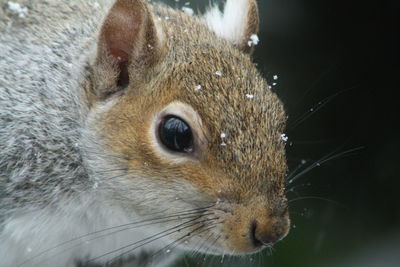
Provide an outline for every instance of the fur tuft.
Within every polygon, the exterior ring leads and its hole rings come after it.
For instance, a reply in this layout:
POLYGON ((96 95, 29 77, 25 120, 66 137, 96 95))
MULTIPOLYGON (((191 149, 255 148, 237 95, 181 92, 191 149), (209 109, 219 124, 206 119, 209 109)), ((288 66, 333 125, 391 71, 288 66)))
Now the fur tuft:
POLYGON ((246 30, 246 26, 248 22, 249 0, 227 0, 223 12, 220 11, 218 5, 214 5, 209 11, 205 13, 203 19, 207 26, 212 30, 220 37, 236 45, 240 45, 240 43, 246 30))

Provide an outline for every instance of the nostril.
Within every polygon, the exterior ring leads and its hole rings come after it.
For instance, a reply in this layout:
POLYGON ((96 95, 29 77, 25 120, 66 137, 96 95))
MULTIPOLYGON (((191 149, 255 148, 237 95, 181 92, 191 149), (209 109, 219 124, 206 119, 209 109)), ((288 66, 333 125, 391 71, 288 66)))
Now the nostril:
POLYGON ((268 247, 270 246, 277 241, 269 232, 268 229, 261 229, 258 225, 257 227, 257 223, 254 219, 251 224, 250 227, 250 238, 252 243, 254 247, 261 247, 263 246, 268 247))
POLYGON ((252 243, 254 247, 258 247, 262 246, 262 245, 261 241, 256 238, 256 233, 257 223, 254 219, 254 222, 253 220, 250 226, 250 238, 252 243))

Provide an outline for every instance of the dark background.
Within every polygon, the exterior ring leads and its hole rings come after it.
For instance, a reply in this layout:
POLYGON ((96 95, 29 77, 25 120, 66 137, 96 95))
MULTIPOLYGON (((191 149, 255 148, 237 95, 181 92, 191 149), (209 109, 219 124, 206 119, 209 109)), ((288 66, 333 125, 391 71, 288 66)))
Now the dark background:
MULTIPOLYGON (((187 257, 176 266, 381 266, 400 266, 400 201, 398 195, 400 184, 399 129, 396 111, 400 72, 399 53, 400 44, 395 38, 397 34, 395 18, 400 15, 400 1, 277 0, 259 1, 261 23, 260 42, 253 57, 260 70, 271 84, 276 73, 279 77, 273 89, 285 104, 289 117, 287 134, 289 138, 287 149, 289 165, 294 172, 299 165, 302 171, 325 156, 356 149, 317 166, 289 185, 294 191, 289 193, 292 227, 290 234, 270 251, 242 258, 218 257, 187 257), (307 162, 300 166, 303 159, 307 162)), ((191 1, 190 8, 202 10, 207 1, 191 1)), ((180 7, 187 1, 168 1, 173 6, 180 7)))

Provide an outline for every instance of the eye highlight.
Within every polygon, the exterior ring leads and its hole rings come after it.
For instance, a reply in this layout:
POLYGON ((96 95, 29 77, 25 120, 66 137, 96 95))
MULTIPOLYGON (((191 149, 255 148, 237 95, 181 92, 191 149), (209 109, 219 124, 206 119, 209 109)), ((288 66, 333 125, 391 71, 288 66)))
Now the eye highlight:
POLYGON ((187 123, 183 120, 178 117, 174 116, 166 116, 162 121, 159 126, 158 132, 161 143, 167 148, 175 152, 188 153, 193 152, 193 135, 191 129, 187 123))

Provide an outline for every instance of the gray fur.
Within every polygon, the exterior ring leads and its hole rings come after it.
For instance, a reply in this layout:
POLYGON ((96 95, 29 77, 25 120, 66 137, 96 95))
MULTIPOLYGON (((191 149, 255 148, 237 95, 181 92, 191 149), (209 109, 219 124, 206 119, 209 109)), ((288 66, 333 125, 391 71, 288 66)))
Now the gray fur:
POLYGON ((93 1, 17 1, 22 6, 28 8, 28 13, 22 17, 16 12, 11 10, 7 1, 0 0, 0 66, 1 70, 0 81, 0 243, 5 241, 5 237, 1 235, 5 222, 20 214, 46 207, 55 210, 62 199, 71 199, 92 185, 82 159, 80 140, 88 110, 83 100, 80 84, 85 77, 84 60, 95 48, 94 38, 107 8, 95 5, 93 1), (76 20, 85 23, 74 23, 76 20), (87 13, 90 9, 94 13, 87 13))
MULTIPOLYGON (((21 18, 14 12, 10 10, 7 1, 2 0, 0 12, 0 65, 1 69, 0 82, 0 187, 1 193, 0 218, 1 222, 14 208, 44 205, 56 201, 62 190, 65 195, 83 190, 90 184, 87 173, 83 165, 79 146, 81 131, 87 111, 80 95, 79 84, 84 76, 81 62, 84 55, 94 48, 86 45, 98 28, 99 19, 87 15, 91 2, 82 5, 82 1, 69 1, 68 6, 61 1, 19 1, 20 5, 28 8, 28 13, 25 18, 21 18), (88 23, 70 23, 79 19, 88 23), (46 15, 46 20, 41 19, 46 15)), ((92 10, 102 16, 102 10, 90 6, 92 10)))

